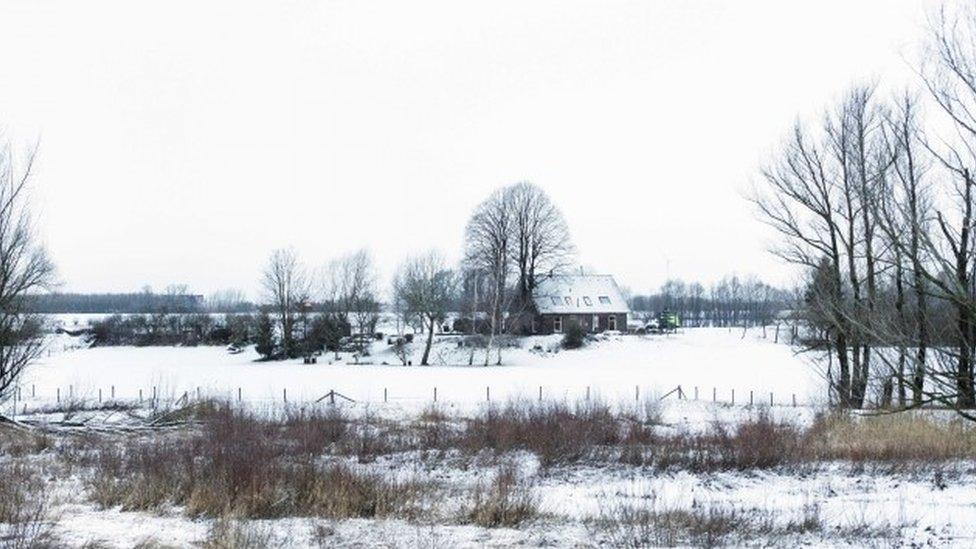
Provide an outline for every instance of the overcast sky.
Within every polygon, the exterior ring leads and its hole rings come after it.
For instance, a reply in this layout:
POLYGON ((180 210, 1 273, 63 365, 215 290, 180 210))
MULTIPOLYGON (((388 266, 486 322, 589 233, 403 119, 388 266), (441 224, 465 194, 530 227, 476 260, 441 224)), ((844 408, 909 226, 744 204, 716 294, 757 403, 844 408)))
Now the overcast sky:
POLYGON ((815 114, 859 78, 904 83, 932 2, 914 0, 834 1, 568 1, 404 2, 332 1, 134 2, 4 0, 0 5, 0 125, 22 145, 41 139, 35 192, 42 230, 67 291, 122 291, 181 282, 202 293, 233 286, 256 295, 261 267, 274 247, 294 246, 312 266, 359 247, 370 248, 386 278, 405 254, 437 247, 454 261, 460 256, 464 225, 473 207, 496 187, 527 179, 543 187, 565 213, 581 262, 640 292, 659 285, 667 275, 711 281, 729 272, 758 274, 775 282, 789 282, 790 273, 766 252, 770 237, 742 196, 761 162, 799 115, 815 114))

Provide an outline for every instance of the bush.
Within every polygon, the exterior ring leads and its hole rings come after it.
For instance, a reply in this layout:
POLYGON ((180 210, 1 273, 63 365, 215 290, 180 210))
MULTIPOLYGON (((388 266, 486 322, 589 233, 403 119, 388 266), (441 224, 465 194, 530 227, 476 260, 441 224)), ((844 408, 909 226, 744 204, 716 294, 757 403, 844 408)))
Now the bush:
POLYGON ((608 407, 600 403, 581 403, 572 408, 563 402, 548 402, 541 404, 526 402, 512 402, 503 407, 489 407, 482 415, 471 420, 462 435, 461 445, 474 453, 486 448, 502 452, 513 450, 529 450, 537 455, 543 467, 578 461, 586 457, 593 447, 611 446, 620 442, 621 422, 608 407))
POLYGON ((583 347, 585 343, 586 332, 579 322, 571 321, 567 322, 567 326, 562 341, 562 347, 565 349, 577 349, 583 347))

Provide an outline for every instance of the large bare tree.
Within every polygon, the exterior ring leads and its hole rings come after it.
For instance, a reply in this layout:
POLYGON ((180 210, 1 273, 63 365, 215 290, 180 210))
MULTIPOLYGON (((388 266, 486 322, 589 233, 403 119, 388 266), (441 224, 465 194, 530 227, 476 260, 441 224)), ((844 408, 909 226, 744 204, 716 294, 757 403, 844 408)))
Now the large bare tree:
POLYGON ((30 296, 50 287, 54 277, 54 266, 36 233, 29 205, 28 189, 36 156, 36 147, 28 152, 19 163, 10 141, 4 141, 0 146, 0 401, 6 400, 15 389, 18 379, 31 362, 39 356, 43 348, 42 318, 32 312, 30 296))
POLYGON ((394 278, 394 299, 404 309, 405 313, 418 319, 427 335, 421 365, 428 365, 433 336, 437 325, 445 320, 450 307, 455 301, 456 288, 455 275, 447 266, 440 254, 430 251, 425 254, 408 259, 399 266, 394 278))
POLYGON ((844 271, 846 265, 843 208, 843 195, 838 184, 838 166, 831 161, 831 157, 805 127, 798 122, 775 156, 761 171, 765 186, 755 190, 751 198, 756 205, 761 219, 779 234, 781 240, 771 251, 785 261, 801 266, 813 275, 807 300, 809 320, 825 335, 824 349, 836 359, 839 371, 826 370, 832 392, 843 406, 850 406, 851 372, 850 352, 852 333, 844 271))
POLYGON ((518 279, 517 284, 517 304, 524 309, 531 303, 532 293, 540 276, 562 270, 570 265, 574 250, 567 225, 560 211, 541 188, 529 182, 520 182, 503 190, 509 197, 505 202, 513 211, 513 233, 510 244, 510 251, 518 279))

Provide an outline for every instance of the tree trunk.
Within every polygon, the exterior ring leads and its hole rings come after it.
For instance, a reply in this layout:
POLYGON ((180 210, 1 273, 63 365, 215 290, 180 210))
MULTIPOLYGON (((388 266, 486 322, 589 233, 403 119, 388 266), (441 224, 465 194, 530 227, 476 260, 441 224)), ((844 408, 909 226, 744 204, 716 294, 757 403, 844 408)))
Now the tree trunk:
POLYGON ((429 326, 427 339, 424 352, 422 357, 421 366, 427 366, 430 352, 432 344, 433 335, 434 333, 435 319, 431 318, 429 320, 429 326))

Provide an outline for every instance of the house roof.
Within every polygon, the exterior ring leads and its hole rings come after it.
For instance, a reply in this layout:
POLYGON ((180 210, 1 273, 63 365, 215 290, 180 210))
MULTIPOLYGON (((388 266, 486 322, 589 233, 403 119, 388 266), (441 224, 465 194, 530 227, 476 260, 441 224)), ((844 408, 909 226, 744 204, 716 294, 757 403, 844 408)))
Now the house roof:
POLYGON ((537 283, 533 296, 535 306, 539 314, 586 314, 629 313, 629 308, 612 275, 592 275, 572 274, 570 275, 553 275, 545 277, 537 283))

